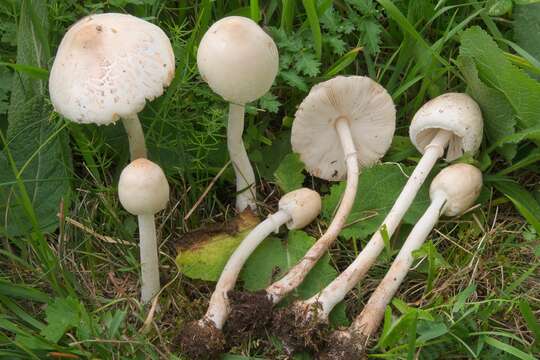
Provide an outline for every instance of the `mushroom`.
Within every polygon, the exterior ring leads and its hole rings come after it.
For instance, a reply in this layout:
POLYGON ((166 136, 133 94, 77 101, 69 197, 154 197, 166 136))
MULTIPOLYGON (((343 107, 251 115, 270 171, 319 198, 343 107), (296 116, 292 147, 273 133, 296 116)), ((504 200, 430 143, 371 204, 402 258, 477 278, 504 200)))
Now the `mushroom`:
POLYGON ((67 31, 60 44, 50 73, 49 87, 52 104, 57 112, 75 123, 105 125, 114 123, 121 118, 129 139, 131 160, 148 156, 141 125, 137 115, 144 108, 146 100, 151 100, 161 95, 173 79, 175 66, 173 50, 169 39, 159 27, 141 19, 125 14, 108 13, 88 16, 78 21, 67 31))
POLYGON ((270 88, 277 74, 279 61, 277 48, 273 40, 252 20, 244 17, 236 16, 231 16, 222 19, 213 24, 204 35, 199 45, 197 56, 197 64, 203 80, 208 83, 211 89, 229 103, 229 117, 227 131, 227 145, 236 176, 236 186, 237 192, 236 205, 237 211, 242 211, 248 207, 256 209, 255 175, 248 158, 242 139, 244 120, 245 104, 253 101, 264 95, 270 88))
POLYGON ((460 156, 463 152, 476 153, 482 141, 482 114, 476 102, 466 94, 456 93, 448 93, 433 99, 421 107, 413 118, 410 129, 410 136, 412 141, 423 155, 396 201, 380 227, 353 262, 335 279, 327 286, 309 299, 295 302, 288 308, 283 308, 275 316, 277 324, 288 319, 295 324, 292 332, 288 331, 284 332, 285 327, 276 326, 276 332, 291 349, 305 347, 317 348, 321 327, 327 326, 329 313, 365 275, 384 248, 383 231, 391 237, 407 211, 437 160, 444 155, 445 148, 448 147, 446 158, 450 161, 460 156))
POLYGON ((158 165, 144 158, 140 158, 133 161, 124 168, 120 176, 118 187, 118 196, 123 207, 130 213, 138 216, 142 284, 141 285, 141 303, 146 304, 160 291, 158 252, 155 225, 154 214, 164 209, 169 199, 169 186, 164 173, 158 165))
MULTIPOLYGON (((383 87, 368 77, 356 76, 338 76, 313 87, 308 95, 300 105, 293 123, 291 141, 293 150, 299 154, 307 169, 312 175, 331 181, 347 179, 346 187, 340 204, 332 221, 325 232, 308 251, 300 261, 281 279, 270 285, 261 296, 267 297, 275 305, 299 285, 335 240, 343 227, 353 205, 357 189, 359 168, 375 164, 383 156, 390 146, 395 128, 395 108, 391 97, 383 87)), ((264 311, 260 307, 252 311, 264 311)), ((242 307, 250 305, 244 303, 242 307)))
POLYGON ((304 228, 317 217, 321 208, 321 200, 318 193, 305 187, 286 194, 280 199, 277 212, 268 216, 266 220, 257 225, 244 239, 229 259, 222 272, 210 300, 208 309, 204 317, 200 320, 189 323, 183 328, 180 338, 182 351, 191 359, 208 358, 215 358, 223 349, 225 342, 222 329, 230 311, 230 302, 227 294, 233 289, 241 269, 248 258, 262 241, 273 232, 277 232, 284 223, 291 230, 304 228))
POLYGON ((416 224, 406 240, 387 273, 368 301, 361 313, 356 318, 348 329, 337 331, 331 334, 328 348, 321 354, 320 359, 361 359, 365 353, 365 347, 367 342, 374 334, 384 316, 384 312, 406 275, 413 262, 413 252, 420 248, 439 219, 441 215, 454 216, 461 214, 471 207, 479 195, 482 185, 482 174, 476 167, 466 164, 456 164, 443 169, 434 179, 430 187, 431 204, 416 224))

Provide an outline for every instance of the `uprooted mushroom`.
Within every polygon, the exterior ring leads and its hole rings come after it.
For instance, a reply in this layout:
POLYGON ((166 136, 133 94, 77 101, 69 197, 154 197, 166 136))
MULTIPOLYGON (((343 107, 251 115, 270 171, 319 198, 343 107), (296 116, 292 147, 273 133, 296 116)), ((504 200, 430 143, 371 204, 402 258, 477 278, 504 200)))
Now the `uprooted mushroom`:
POLYGON ((363 310, 356 318, 348 329, 336 331, 329 336, 326 347, 318 357, 322 360, 358 360, 364 357, 367 343, 374 335, 380 323, 384 316, 385 310, 405 277, 414 261, 413 252, 420 248, 438 221, 441 215, 454 216, 462 214, 473 205, 480 193, 482 186, 482 174, 476 167, 466 164, 456 164, 443 169, 434 179, 430 187, 431 204, 413 228, 384 278, 371 296, 363 310))
POLYGON ((443 156, 446 148, 446 160, 451 161, 465 153, 474 154, 481 144, 483 123, 481 112, 475 101, 466 94, 458 93, 448 93, 433 99, 421 107, 415 115, 410 126, 410 137, 412 142, 423 155, 391 209, 378 230, 351 264, 325 288, 307 300, 297 301, 289 307, 276 312, 274 330, 287 345, 290 350, 306 347, 316 349, 325 332, 330 312, 365 275, 384 248, 383 231, 388 237, 392 236, 437 160, 443 156), (285 321, 290 321, 291 326, 282 326, 285 321))
POLYGON ((183 353, 191 359, 213 359, 224 350, 225 340, 222 330, 230 311, 230 305, 229 292, 233 289, 239 274, 247 259, 264 239, 273 232, 277 232, 284 223, 288 229, 301 229, 313 221, 319 214, 321 207, 321 200, 318 193, 305 187, 286 194, 280 199, 277 212, 268 216, 266 220, 257 225, 243 240, 230 257, 221 274, 211 298, 207 312, 203 318, 185 325, 180 335, 180 345, 183 353))
POLYGON ((323 234, 296 265, 291 268, 285 276, 265 289, 265 291, 257 296, 271 301, 254 301, 251 311, 246 311, 247 304, 236 304, 243 310, 236 313, 234 307, 230 321, 243 320, 251 312, 271 312, 272 307, 262 308, 259 304, 277 304, 299 285, 339 235, 352 208, 357 190, 359 168, 375 164, 386 152, 391 144, 395 128, 395 108, 391 97, 383 87, 368 77, 356 76, 338 76, 313 87, 296 112, 291 138, 293 150, 299 154, 307 169, 312 175, 331 181, 346 180, 346 187, 339 206, 331 223, 323 234))

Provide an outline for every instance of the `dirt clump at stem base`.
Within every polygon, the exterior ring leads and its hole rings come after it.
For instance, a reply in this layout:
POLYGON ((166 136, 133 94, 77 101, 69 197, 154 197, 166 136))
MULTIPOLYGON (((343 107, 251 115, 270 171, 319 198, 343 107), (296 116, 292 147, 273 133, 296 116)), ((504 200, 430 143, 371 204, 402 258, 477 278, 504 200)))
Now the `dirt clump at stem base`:
POLYGON ((287 350, 291 354, 294 352, 306 349, 314 351, 318 351, 324 339, 328 334, 328 326, 327 322, 317 316, 320 307, 319 303, 307 304, 300 302, 296 302, 291 305, 275 311, 272 320, 272 330, 284 344, 287 350))
POLYGON ((231 307, 231 311, 228 319, 225 325, 225 332, 228 342, 232 344, 238 344, 248 336, 258 337, 262 337, 267 327, 270 325, 273 307, 273 303, 268 297, 266 291, 259 291, 254 293, 238 291, 231 291, 228 295, 231 307))
POLYGON ((180 351, 190 359, 197 360, 205 360, 216 359, 220 354, 224 352, 226 343, 225 338, 221 330, 217 329, 213 322, 206 320, 200 320, 187 323, 182 329, 179 335, 178 341, 180 346, 180 351))
POLYGON ((351 333, 347 331, 334 331, 326 340, 324 349, 319 353, 318 353, 316 358, 319 360, 363 360, 367 359, 366 348, 367 340, 365 336, 357 333, 351 333))

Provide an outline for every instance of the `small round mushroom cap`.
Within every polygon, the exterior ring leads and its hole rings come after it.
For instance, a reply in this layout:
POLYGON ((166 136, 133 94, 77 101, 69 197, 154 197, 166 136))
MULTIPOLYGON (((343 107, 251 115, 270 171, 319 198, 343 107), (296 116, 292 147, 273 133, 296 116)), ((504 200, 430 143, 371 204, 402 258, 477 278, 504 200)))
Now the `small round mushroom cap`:
POLYGON ((173 50, 169 39, 159 27, 136 17, 124 14, 108 13, 88 16, 75 23, 67 32, 60 43, 51 71, 49 82, 50 97, 56 111, 72 121, 79 123, 94 123, 100 125, 112 123, 122 117, 126 117, 136 114, 144 108, 146 100, 151 100, 161 95, 173 79, 175 66, 173 50))
POLYGON ((461 156, 465 152, 473 154, 477 152, 482 142, 483 130, 483 123, 481 110, 478 105, 469 95, 462 93, 446 93, 435 98, 424 104, 415 114, 410 126, 410 138, 412 142, 422 154, 427 146, 432 140, 438 131, 442 129, 449 131, 453 134, 449 142, 446 159, 450 161, 454 160, 461 156))
POLYGON ((432 199, 441 194, 446 197, 446 203, 443 209, 444 216, 455 216, 462 213, 472 206, 474 202, 479 196, 482 186, 482 174, 480 170, 472 165, 460 163, 449 166, 443 169, 433 180, 430 187, 430 198, 432 199))
POLYGON ((277 47, 272 38, 265 33, 255 22, 248 18, 237 16, 230 16, 215 22, 207 31, 200 42, 197 54, 197 62, 199 71, 202 77, 208 84, 213 91, 223 97, 226 101, 238 104, 244 104, 258 99, 269 90, 278 72, 279 59, 277 47))
POLYGON ((134 215, 145 215, 154 214, 165 208, 169 198, 169 186, 165 175, 161 168, 156 164, 149 160, 144 158, 140 158, 133 161, 124 168, 120 176, 118 187, 118 193, 121 204, 127 211, 134 215))
POLYGON ((278 205, 279 209, 288 213, 291 217, 291 220, 285 224, 291 230, 303 228, 313 221, 319 214, 321 210, 321 200, 320 196, 317 192, 307 188, 300 188, 300 189, 292 191, 284 195, 280 200, 278 205))
POLYGON ((381 85, 367 77, 359 76, 338 76, 313 87, 308 95, 300 105, 296 113, 292 128, 291 141, 293 150, 299 154, 307 169, 312 175, 326 180, 337 181, 346 178, 346 160, 335 125, 338 119, 343 118, 348 121, 355 146, 360 167, 370 166, 379 161, 390 147, 395 129, 396 115, 395 107, 392 99, 386 90, 381 85))

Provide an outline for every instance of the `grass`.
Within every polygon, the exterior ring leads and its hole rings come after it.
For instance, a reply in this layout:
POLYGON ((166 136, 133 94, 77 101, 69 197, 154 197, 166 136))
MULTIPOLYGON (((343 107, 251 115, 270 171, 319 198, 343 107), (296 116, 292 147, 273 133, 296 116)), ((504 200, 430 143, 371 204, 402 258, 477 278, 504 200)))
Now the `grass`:
MULTIPOLYGON (((120 208, 115 187, 121 170, 128 160, 127 142, 120 125, 102 128, 72 124, 58 117, 46 104, 43 124, 60 124, 32 152, 20 158, 16 140, 8 136, 8 110, 10 87, 3 85, 19 75, 37 83, 44 72, 27 63, 0 68, 0 129, 8 167, 0 169, 0 192, 5 218, 19 200, 25 208, 19 221, 33 224, 26 232, 13 235, 9 230, 15 224, 2 221, 0 259, 0 359, 72 358, 133 359, 181 359, 175 339, 182 324, 203 315, 214 283, 189 279, 179 272, 175 263, 178 248, 191 230, 224 224, 234 216, 233 171, 228 166, 198 206, 189 214, 210 182, 227 163, 225 138, 226 106, 199 78, 195 58, 198 41, 213 21, 227 15, 238 14, 259 19, 277 42, 281 57, 280 74, 269 95, 248 107, 245 136, 246 147, 261 179, 260 190, 262 216, 274 210, 280 191, 273 175, 284 156, 290 152, 290 128, 296 107, 312 85, 337 74, 367 74, 387 88, 398 108, 398 134, 404 142, 396 142, 385 161, 414 166, 419 156, 407 143, 408 124, 415 111, 430 98, 447 91, 465 91, 465 79, 457 64, 461 32, 475 24, 487 30, 516 65, 535 70, 535 64, 507 47, 513 28, 511 12, 490 17, 483 2, 371 1, 198 1, 190 2, 117 0, 102 2, 48 1, 46 27, 38 28, 39 42, 53 55, 67 27, 82 16, 95 12, 124 11, 161 25, 172 41, 177 61, 176 77, 165 94, 147 106, 141 115, 151 158, 165 169, 172 189, 169 207, 158 216, 163 290, 160 300, 162 311, 149 318, 138 302, 138 258, 135 218, 120 208), (55 144, 70 141, 69 185, 61 200, 49 206, 49 217, 57 213, 49 227, 42 224, 44 214, 36 201, 33 183, 57 181, 50 178, 12 176, 55 144)), ((513 359, 533 359, 540 356, 540 296, 538 214, 523 217, 532 206, 521 195, 487 181, 479 206, 461 218, 443 220, 430 237, 431 243, 401 287, 370 357, 393 359, 513 359)), ((521 141, 516 147, 517 157, 511 161, 492 149, 488 139, 474 162, 483 168, 487 180, 505 175, 536 201, 539 197, 539 171, 535 141, 521 141)), ((0 63, 16 64, 18 46, 15 40, 27 7, 40 11, 39 1, 0 1, 0 63)), ((404 224, 392 243, 392 252, 384 254, 365 280, 345 300, 348 319, 357 313, 382 278, 410 225, 404 224)), ((275 359, 286 358, 280 344, 273 337, 248 338, 230 351, 230 360, 250 357, 275 359)), ((338 270, 345 268, 366 239, 341 238, 331 251, 331 264, 338 270)), ((327 195, 330 185, 307 176, 305 183, 327 195)), ((321 219, 306 230, 315 237, 328 224, 321 219)))

